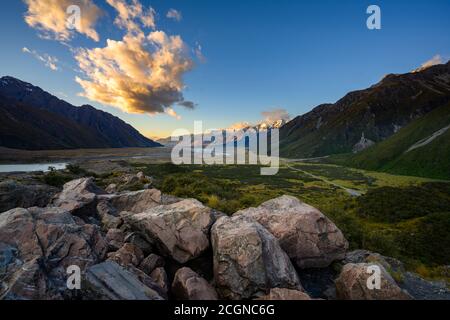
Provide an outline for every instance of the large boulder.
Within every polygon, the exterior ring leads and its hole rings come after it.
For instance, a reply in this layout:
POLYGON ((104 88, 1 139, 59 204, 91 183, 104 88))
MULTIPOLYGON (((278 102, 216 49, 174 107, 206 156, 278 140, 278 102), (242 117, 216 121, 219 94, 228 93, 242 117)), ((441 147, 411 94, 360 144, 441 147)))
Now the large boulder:
POLYGON ((311 300, 311 297, 306 293, 302 291, 283 288, 274 288, 270 290, 269 294, 265 295, 257 300, 273 300, 277 301, 284 300, 311 300))
POLYGON ((86 224, 79 218, 60 208, 35 208, 26 209, 18 208, 6 212, 0 215, 0 267, 0 278, 2 282, 0 290, 0 298, 11 299, 61 299, 71 295, 66 285, 68 275, 67 270, 69 266, 78 266, 82 273, 90 266, 104 260, 107 249, 107 244, 97 226, 86 224))
POLYGON ((0 213, 19 207, 24 208, 35 207, 45 207, 59 190, 56 188, 45 184, 37 183, 32 183, 26 184, 12 180, 8 180, 0 182, 0 213))
POLYGON ((128 212, 122 212, 121 216, 124 220, 131 228, 140 232, 147 238, 150 243, 154 243, 158 250, 162 255, 169 256, 180 263, 184 263, 201 255, 209 246, 209 231, 214 219, 213 210, 203 205, 198 201, 194 199, 188 199, 169 205, 161 205, 147 210, 141 213, 135 214, 128 212))
POLYGON ((89 177, 90 178, 82 178, 68 182, 63 186, 63 190, 53 198, 50 206, 58 207, 70 212, 75 215, 82 217, 96 215, 97 195, 104 194, 106 193, 96 185, 93 178, 89 177))
POLYGON ((112 261, 107 261, 100 264, 94 265, 87 270, 86 275, 82 284, 82 288, 85 297, 89 299, 102 300, 163 300, 163 297, 154 289, 145 284, 135 273, 120 266, 116 263, 112 261))
POLYGON ((116 194, 99 196, 99 200, 105 200, 109 202, 118 212, 124 211, 136 213, 139 213, 154 207, 161 205, 161 192, 156 189, 149 189, 147 190, 143 190, 131 192, 127 192, 116 194))
POLYGON ((176 272, 172 286, 172 292, 175 297, 180 300, 217 300, 218 298, 217 292, 215 290, 206 280, 189 268, 183 267, 176 272))
POLYGON ((343 268, 340 275, 335 281, 337 298, 345 300, 408 300, 412 298, 407 292, 401 289, 381 264, 359 263, 348 263, 343 268), (380 287, 378 288, 374 287, 374 282, 368 278, 376 276, 373 267, 379 268, 380 272, 380 287))
POLYGON ((298 276, 288 256, 281 248, 276 238, 271 234, 259 223, 242 215, 230 218, 226 217, 219 218, 212 228, 211 235, 214 259, 214 274, 216 286, 221 297, 229 299, 242 299, 255 297, 263 295, 271 288, 280 287, 302 290, 298 276))
POLYGON ((296 264, 299 268, 321 268, 329 266, 334 260, 338 260, 345 257, 345 253, 348 248, 348 243, 341 232, 332 221, 315 208, 300 201, 296 198, 291 196, 283 196, 268 201, 256 208, 251 208, 239 211, 234 214, 236 216, 244 216, 253 219, 261 224, 278 239, 281 247, 296 264))

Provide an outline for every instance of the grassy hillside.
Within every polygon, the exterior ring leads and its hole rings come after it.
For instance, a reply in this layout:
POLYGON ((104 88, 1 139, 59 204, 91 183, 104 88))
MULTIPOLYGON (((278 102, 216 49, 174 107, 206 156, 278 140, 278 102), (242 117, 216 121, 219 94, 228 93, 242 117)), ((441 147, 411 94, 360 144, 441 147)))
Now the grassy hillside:
POLYGON ((450 103, 436 109, 406 126, 389 138, 345 160, 341 159, 340 162, 350 166, 371 170, 376 170, 405 175, 411 175, 435 178, 440 179, 450 179, 450 129, 427 144, 410 151, 407 150, 416 143, 433 135, 434 133, 450 124, 450 103))

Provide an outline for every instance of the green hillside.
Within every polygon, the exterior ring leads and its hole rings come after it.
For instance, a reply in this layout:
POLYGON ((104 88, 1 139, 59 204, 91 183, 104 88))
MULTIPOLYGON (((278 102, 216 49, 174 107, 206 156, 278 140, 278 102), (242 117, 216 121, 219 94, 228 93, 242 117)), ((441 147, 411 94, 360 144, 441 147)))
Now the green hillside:
POLYGON ((430 142, 409 151, 408 149, 422 140, 426 140, 441 129, 450 125, 450 103, 447 104, 434 110, 426 115, 416 120, 400 130, 395 134, 387 139, 355 155, 346 160, 346 164, 350 166, 372 170, 384 171, 397 174, 421 176, 442 179, 450 179, 450 129, 435 138, 430 142))

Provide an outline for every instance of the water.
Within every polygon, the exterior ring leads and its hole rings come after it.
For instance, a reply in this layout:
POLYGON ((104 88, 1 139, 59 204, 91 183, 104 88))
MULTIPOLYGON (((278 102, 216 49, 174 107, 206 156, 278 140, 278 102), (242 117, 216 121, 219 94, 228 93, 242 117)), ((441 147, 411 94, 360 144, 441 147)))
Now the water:
POLYGON ((57 170, 61 170, 66 168, 68 163, 44 163, 42 164, 16 164, 0 165, 0 173, 19 172, 32 172, 41 171, 46 172, 50 171, 49 167, 53 167, 57 170))

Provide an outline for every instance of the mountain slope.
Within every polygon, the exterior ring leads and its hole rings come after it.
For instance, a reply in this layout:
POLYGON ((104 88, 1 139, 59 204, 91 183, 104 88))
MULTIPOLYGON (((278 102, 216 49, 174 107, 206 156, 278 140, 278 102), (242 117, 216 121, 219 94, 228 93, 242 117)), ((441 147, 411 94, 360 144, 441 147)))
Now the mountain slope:
POLYGON ((446 64, 437 65, 418 72, 396 75, 388 75, 379 83, 367 89, 349 93, 334 104, 324 104, 317 107, 310 112, 294 119, 281 128, 280 135, 280 151, 282 156, 289 157, 314 157, 351 152, 355 149, 385 140, 403 127, 438 107, 444 105, 450 101, 450 61, 446 64))
POLYGON ((21 148, 33 150, 42 149, 100 148, 143 147, 157 147, 159 144, 143 136, 134 128, 120 119, 108 113, 96 109, 88 105, 76 107, 30 84, 11 77, 1 77, 0 82, 0 104, 3 117, 1 121, 2 125, 0 129, 0 145, 11 148, 21 148))
POLYGON ((346 160, 346 164, 355 167, 372 170, 378 170, 398 174, 422 176, 434 178, 446 179, 450 179, 450 103, 447 104, 432 111, 426 115, 414 121, 387 139, 357 154, 353 155, 346 160))

